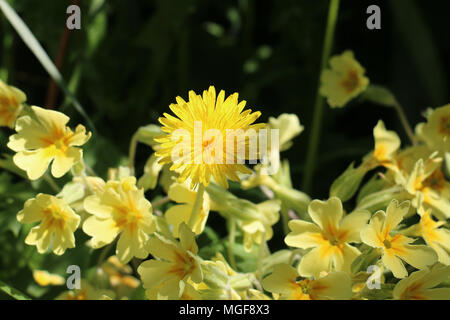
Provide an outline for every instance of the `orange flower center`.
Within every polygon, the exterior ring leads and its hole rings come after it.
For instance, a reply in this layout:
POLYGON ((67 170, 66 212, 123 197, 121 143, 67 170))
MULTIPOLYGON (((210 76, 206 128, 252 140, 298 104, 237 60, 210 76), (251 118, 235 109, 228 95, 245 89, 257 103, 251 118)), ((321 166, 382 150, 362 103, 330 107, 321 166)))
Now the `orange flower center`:
POLYGON ((440 119, 440 124, 439 133, 442 134, 446 136, 450 136, 450 116, 445 116, 440 119))
POLYGON ((347 75, 347 77, 343 80, 341 82, 342 87, 344 87, 345 91, 348 93, 352 93, 359 85, 359 80, 358 73, 355 71, 357 70, 350 70, 347 75))
POLYGON ((429 187, 432 189, 440 191, 444 189, 445 187, 445 178, 443 172, 440 170, 436 170, 433 174, 428 177, 423 183, 424 188, 425 187, 429 187))

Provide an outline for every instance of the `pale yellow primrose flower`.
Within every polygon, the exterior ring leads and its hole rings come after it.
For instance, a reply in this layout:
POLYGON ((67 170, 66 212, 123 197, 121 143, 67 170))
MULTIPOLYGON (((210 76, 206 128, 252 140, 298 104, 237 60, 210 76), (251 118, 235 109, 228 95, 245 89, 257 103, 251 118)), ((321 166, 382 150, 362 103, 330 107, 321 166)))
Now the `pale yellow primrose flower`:
POLYGON ((7 85, 7 84, 0 80, 0 126, 6 126, 12 128, 14 127, 14 124, 17 118, 23 110, 23 104, 26 100, 26 95, 20 90, 12 86, 7 85))
POLYGON ((373 215, 369 223, 361 231, 361 240, 366 244, 375 248, 379 248, 382 253, 382 262, 393 274, 397 278, 403 278, 408 275, 407 271, 402 261, 403 260, 412 266, 418 269, 423 269, 437 261, 437 255, 432 249, 425 245, 410 245, 415 240, 400 234, 393 235, 392 232, 400 223, 408 212, 410 207, 410 202, 406 201, 399 204, 398 200, 393 200, 389 205, 386 212, 380 210, 373 215))
POLYGON ((279 212, 281 208, 281 204, 279 200, 269 200, 263 202, 256 205, 259 214, 257 218, 258 219, 238 220, 238 224, 244 232, 244 240, 243 238, 244 249, 247 251, 251 251, 254 243, 260 244, 264 241, 270 240, 273 236, 273 231, 272 226, 279 221, 279 212))
POLYGON ((434 249, 438 256, 438 261, 446 265, 450 265, 450 231, 445 228, 441 228, 445 223, 445 221, 434 221, 431 214, 431 209, 427 209, 421 216, 420 222, 402 231, 404 235, 418 236, 422 237, 429 246, 434 249))
MULTIPOLYGON (((292 139, 299 135, 304 130, 304 126, 301 125, 297 115, 293 114, 289 114, 283 113, 278 118, 270 117, 268 123, 268 129, 279 129, 279 152, 284 151, 290 148, 293 144, 292 139)), ((268 139, 269 143, 272 139, 268 139)), ((271 130, 268 130, 269 135, 271 130)))
POLYGON ((145 246, 150 234, 154 232, 155 228, 152 213, 152 208, 150 203, 144 196, 143 190, 136 187, 136 177, 128 177, 118 181, 108 181, 105 186, 103 194, 97 195, 93 195, 86 198, 84 202, 85 210, 94 215, 85 220, 83 227, 83 231, 94 238, 90 239, 94 248, 99 248, 110 243, 120 234, 116 250, 116 254, 122 263, 126 263, 134 257, 143 259, 147 257, 148 253, 145 246))
POLYGON ((389 179, 390 174, 393 174, 394 179, 390 179, 395 183, 406 187, 407 182, 417 163, 421 159, 431 159, 425 161, 436 161, 434 159, 436 154, 429 149, 426 145, 416 145, 404 149, 400 151, 394 155, 393 164, 388 167, 393 171, 388 171, 386 177, 389 179))
POLYGON ((159 164, 158 161, 158 157, 154 154, 152 154, 147 161, 144 167, 144 173, 142 177, 138 180, 138 185, 140 188, 144 188, 144 190, 152 189, 152 190, 156 188, 158 180, 159 175, 162 169, 163 169, 163 165, 159 164))
POLYGON ((330 60, 331 69, 322 70, 321 81, 320 94, 327 98, 328 103, 332 108, 339 107, 344 107, 350 100, 358 95, 368 87, 369 79, 364 76, 365 70, 354 58, 354 55, 352 51, 346 51, 340 55, 333 56, 330 60))
POLYGON ((350 272, 350 267, 355 258, 360 255, 360 251, 348 243, 357 243, 361 242, 359 232, 370 217, 369 211, 357 211, 343 217, 343 209, 341 200, 337 197, 333 197, 325 202, 318 200, 312 201, 308 207, 308 212, 314 223, 307 222, 302 220, 293 220, 289 222, 289 227, 291 231, 284 240, 290 246, 305 249, 314 248, 303 256, 298 266, 298 271, 300 275, 308 277, 313 276, 318 278, 322 271, 328 272, 332 270, 350 272))
POLYGON ((392 167, 391 163, 393 162, 394 156, 400 147, 401 141, 396 132, 386 130, 383 120, 379 120, 377 124, 373 130, 373 134, 375 141, 375 146, 373 156, 379 164, 385 166, 389 168, 392 167))
POLYGON ((81 278, 80 289, 76 289, 69 291, 64 292, 54 299, 56 300, 110 300, 115 298, 115 294, 110 290, 96 289, 85 280, 81 278))
POLYGON ((431 158, 431 157, 424 162, 421 158, 418 160, 407 181, 405 188, 413 197, 412 203, 414 207, 421 211, 432 208, 435 215, 442 219, 446 219, 450 217, 450 183, 446 180, 443 172, 441 168, 442 164, 442 158, 431 158))
POLYGON ((418 124, 416 128, 416 133, 420 139, 421 139, 433 150, 437 150, 443 152, 450 152, 450 103, 444 106, 436 109, 427 117, 427 122, 418 124))
POLYGON ((78 147, 83 145, 89 140, 91 133, 86 134, 85 126, 79 125, 77 126, 74 132, 66 125, 70 118, 62 113, 33 106, 32 109, 36 117, 35 119, 27 115, 19 118, 16 122, 15 128, 18 133, 11 136, 9 140, 8 147, 17 153, 13 158, 14 163, 20 168, 26 171, 29 179, 35 180, 41 177, 45 172, 52 161, 51 174, 58 179, 70 170, 72 166, 82 159, 82 150, 78 147))
POLYGON ((179 299, 184 292, 186 283, 189 279, 195 283, 200 283, 203 278, 200 263, 200 259, 196 256, 198 249, 195 239, 195 235, 185 224, 181 224, 179 231, 180 241, 178 242, 167 239, 157 233, 148 241, 147 246, 148 251, 157 259, 153 259, 145 261, 138 267, 138 272, 140 276, 148 298, 155 296, 155 290, 158 297, 165 297, 170 300, 179 299))
MULTIPOLYGON (((165 214, 165 217, 168 224, 174 226, 173 233, 175 237, 178 237, 179 231, 179 227, 183 222, 187 224, 189 221, 197 194, 197 192, 190 189, 187 183, 173 183, 169 188, 168 193, 168 197, 179 204, 173 206, 168 209, 165 214)), ((194 223, 193 228, 194 233, 198 235, 198 234, 202 233, 208 218, 210 207, 210 200, 208 195, 205 191, 203 198, 203 202, 196 220, 194 223)))
POLYGON ((275 266, 272 274, 263 279, 262 284, 264 289, 275 294, 280 294, 279 299, 284 300, 347 300, 351 298, 352 294, 351 283, 351 279, 348 274, 339 271, 330 273, 324 277, 314 280, 306 279, 298 281, 299 275, 295 269, 287 264, 280 264, 275 266))
POLYGON ((57 274, 52 274, 47 271, 43 270, 33 270, 33 277, 36 282, 37 283, 41 286, 48 286, 50 285, 57 286, 65 284, 66 280, 64 278, 57 274))
POLYGON ((18 221, 25 224, 41 221, 39 225, 32 228, 25 240, 25 244, 36 245, 38 252, 43 253, 48 249, 52 241, 52 246, 53 252, 57 255, 62 255, 66 249, 75 247, 75 243, 74 232, 77 228, 81 219, 63 200, 47 194, 38 194, 36 198, 30 199, 26 201, 23 210, 20 211, 17 216, 18 221))
POLYGON ((427 268, 413 273, 408 277, 398 282, 393 291, 394 299, 399 300, 450 300, 450 287, 434 288, 439 285, 439 284, 448 280, 450 276, 450 266, 446 266, 439 264, 437 264, 429 269, 427 268))

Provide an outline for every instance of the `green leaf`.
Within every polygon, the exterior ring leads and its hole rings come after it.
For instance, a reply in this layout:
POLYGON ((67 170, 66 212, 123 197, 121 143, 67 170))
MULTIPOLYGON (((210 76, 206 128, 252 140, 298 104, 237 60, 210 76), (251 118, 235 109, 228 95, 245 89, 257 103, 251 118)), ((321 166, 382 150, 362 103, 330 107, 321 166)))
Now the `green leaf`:
POLYGON ((157 125, 153 124, 151 124, 146 126, 140 127, 136 133, 136 138, 138 142, 146 144, 150 146, 155 146, 153 145, 157 144, 154 140, 154 138, 162 134, 161 127, 157 125))
POLYGON ((366 298, 370 300, 385 300, 392 299, 393 297, 393 290, 395 286, 395 284, 387 283, 389 284, 380 284, 380 289, 370 289, 367 287, 364 288, 362 293, 360 294, 365 298, 366 298))
POLYGON ((402 188, 398 186, 395 186, 390 188, 369 194, 363 198, 358 202, 356 210, 367 210, 373 212, 378 210, 385 209, 388 205, 394 198, 399 200, 402 192, 402 188))
POLYGON ((17 300, 32 300, 18 290, 8 285, 0 280, 0 290, 4 292, 13 298, 17 300))
POLYGON ((346 201, 353 197, 353 196, 357 191, 360 185, 362 180, 367 172, 367 168, 363 166, 357 167, 359 168, 354 168, 353 162, 346 170, 346 171, 339 176, 332 184, 330 190, 330 197, 334 196, 339 198, 343 201, 346 201))
POLYGON ((0 0, 0 8, 3 12, 5 16, 22 39, 39 61, 44 68, 52 78, 61 88, 72 103, 74 107, 85 119, 90 128, 95 132, 95 127, 91 120, 79 102, 68 88, 59 71, 40 44, 36 38, 21 18, 17 14, 13 8, 4 0, 0 0))
POLYGON ((16 174, 21 177, 25 179, 28 179, 26 173, 15 165, 12 159, 12 156, 7 154, 3 154, 4 158, 0 158, 0 168, 2 168, 6 170, 16 174))
POLYGON ((391 107, 397 104, 397 101, 395 97, 390 90, 382 86, 374 85, 370 85, 361 95, 361 99, 370 101, 371 102, 381 105, 389 107, 391 107))
POLYGON ((374 248, 369 248, 356 258, 353 262, 351 266, 351 271, 354 275, 362 271, 363 272, 367 272, 368 267, 376 264, 380 257, 380 254, 378 250, 374 248))

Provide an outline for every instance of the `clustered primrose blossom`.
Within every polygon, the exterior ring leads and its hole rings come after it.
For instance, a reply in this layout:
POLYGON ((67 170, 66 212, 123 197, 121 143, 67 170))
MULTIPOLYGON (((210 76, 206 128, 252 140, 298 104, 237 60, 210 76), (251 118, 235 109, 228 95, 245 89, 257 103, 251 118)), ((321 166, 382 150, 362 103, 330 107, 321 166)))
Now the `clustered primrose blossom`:
MULTIPOLYGON (((174 227, 173 233, 175 237, 178 237, 179 232, 179 228, 182 223, 188 223, 192 212, 194 203, 197 195, 196 191, 190 189, 187 183, 174 183, 169 187, 168 194, 169 199, 176 202, 178 204, 171 207, 166 211, 165 216, 168 224, 174 227)), ((192 231, 197 235, 202 233, 208 218, 210 207, 209 195, 206 192, 203 197, 201 206, 197 218, 192 227, 192 231)))
POLYGON ((35 180, 41 177, 45 172, 52 161, 51 173, 55 177, 59 178, 68 172, 72 166, 82 159, 82 150, 78 147, 83 145, 89 140, 91 133, 86 134, 85 126, 80 125, 76 126, 75 132, 65 125, 69 122, 69 117, 60 112, 45 109, 34 106, 31 108, 34 114, 34 118, 28 115, 20 117, 16 122, 15 128, 18 133, 11 136, 8 143, 8 147, 17 153, 13 158, 15 164, 20 168, 26 171, 30 180, 35 180))
POLYGON ((0 80, 0 126, 4 126, 8 127, 13 128, 16 120, 21 113, 23 109, 23 104, 26 100, 26 95, 22 91, 17 88, 8 85, 0 80))
POLYGON ((314 248, 302 257, 298 269, 299 274, 303 276, 313 276, 318 277, 322 271, 328 272, 332 270, 350 272, 350 267, 352 263, 361 252, 355 247, 348 244, 361 242, 359 231, 367 222, 370 216, 369 213, 364 211, 354 212, 343 217, 343 210, 341 200, 334 196, 325 202, 317 200, 312 201, 308 208, 308 212, 314 223, 312 223, 302 220, 293 220, 289 222, 289 226, 292 231, 285 239, 286 244, 290 246, 305 249, 314 248))
POLYGON ((397 278, 405 278, 408 274, 402 260, 418 269, 423 269, 431 265, 437 261, 437 255, 432 249, 425 245, 410 245, 415 240, 398 233, 394 234, 393 232, 403 219, 410 207, 410 202, 406 201, 400 204, 394 199, 388 207, 386 211, 379 211, 374 214, 370 220, 369 224, 364 227, 361 231, 361 240, 366 244, 372 247, 381 249, 382 255, 382 262, 393 274, 397 278))
POLYGON ((36 198, 27 200, 24 206, 24 209, 19 212, 17 216, 18 221, 26 224, 30 223, 41 222, 38 226, 33 227, 26 238, 25 243, 32 245, 36 245, 39 253, 45 253, 52 243, 53 252, 57 255, 62 255, 67 248, 75 248, 75 242, 74 233, 78 226, 81 219, 63 200, 50 195, 42 194, 38 194, 36 198))
POLYGON ((402 234, 414 236, 418 236, 422 237, 429 246, 434 249, 438 256, 438 261, 446 265, 450 265, 450 231, 442 226, 445 225, 445 221, 437 221, 433 220, 431 213, 431 209, 427 209, 421 216, 420 222, 412 226, 407 229, 401 231, 402 234))
POLYGON ((419 138, 425 142, 431 150, 437 150, 441 152, 450 152, 450 103, 434 110, 430 110, 430 113, 427 117, 427 122, 418 124, 416 128, 416 132, 419 138))
POLYGON ((408 277, 399 281, 396 285, 393 291, 393 297, 397 300, 450 300, 450 288, 446 287, 435 288, 443 282, 448 281, 450 274, 450 266, 445 266, 441 264, 437 264, 432 267, 417 271, 413 273, 408 277))
MULTIPOLYGON (((154 257, 142 263, 138 269, 148 299, 269 299, 263 292, 252 288, 256 279, 252 274, 242 274, 230 267, 221 255, 210 260, 202 260, 199 256, 195 236, 203 231, 209 211, 219 211, 226 219, 231 211, 240 210, 238 203, 250 211, 242 213, 236 224, 244 231, 244 248, 249 250, 254 242, 261 245, 272 237, 272 226, 277 221, 280 199, 285 210, 291 208, 292 202, 274 192, 275 199, 255 205, 231 194, 220 197, 226 199, 225 203, 209 197, 210 187, 203 195, 199 214, 193 224, 189 220, 196 202, 196 190, 188 187, 209 184, 211 175, 220 183, 209 164, 204 162, 191 169, 172 166, 172 170, 184 177, 185 185, 166 180, 169 199, 178 203, 168 209, 163 217, 153 218, 151 204, 145 197, 142 189, 137 189, 135 177, 128 177, 131 170, 118 172, 106 184, 99 177, 75 177, 73 182, 93 191, 85 200, 85 192, 74 203, 64 200, 71 187, 56 196, 40 195, 26 203, 18 218, 23 223, 43 222, 32 230, 27 238, 28 244, 35 244, 40 252, 47 250, 53 238, 53 250, 57 255, 74 246, 73 233, 80 223, 80 218, 69 206, 83 201, 82 208, 92 215, 83 224, 83 230, 92 237, 90 245, 96 249, 112 242, 119 236, 116 253, 120 261, 113 259, 102 265, 117 293, 94 289, 87 281, 82 280, 82 289, 64 293, 58 298, 69 299, 111 299, 115 297, 124 297, 139 284, 137 280, 127 275, 125 264, 133 257, 145 259, 149 253, 154 257), (221 275, 222 281, 211 278, 211 270, 221 275), (93 179, 99 179, 98 187, 92 188, 93 179), (199 177, 208 171, 209 179, 199 177), (158 221, 157 233, 154 220, 158 221)), ((449 294, 447 289, 434 287, 448 278, 448 269, 439 264, 431 266, 438 259, 447 265, 449 245, 448 232, 443 221, 433 221, 430 210, 423 213, 424 208, 432 207, 434 214, 436 205, 445 213, 444 201, 448 198, 447 185, 441 169, 442 160, 427 146, 415 146, 404 151, 399 150, 400 140, 395 132, 387 130, 381 120, 374 130, 375 150, 370 156, 368 170, 380 165, 388 170, 384 178, 387 184, 400 184, 404 189, 401 197, 409 197, 421 216, 420 223, 403 232, 421 236, 428 246, 410 244, 413 240, 399 233, 395 230, 409 212, 415 213, 407 201, 399 205, 394 199, 385 211, 375 212, 368 225, 369 212, 358 209, 344 216, 341 199, 333 197, 326 201, 313 200, 307 209, 314 223, 299 219, 289 222, 292 232, 285 238, 289 246, 310 250, 301 258, 296 270, 292 258, 275 266, 272 273, 260 283, 277 299, 351 299, 352 276, 350 265, 361 253, 355 245, 363 240, 364 244, 377 248, 382 256, 381 262, 399 278, 407 276, 402 260, 421 270, 398 282, 393 293, 395 299, 427 299, 442 294, 445 299, 449 294), (298 279, 299 275, 312 278, 298 279)), ((228 112, 217 112, 218 106, 227 102, 222 91, 216 101, 214 88, 210 89, 201 97, 193 94, 184 108, 179 102, 175 109, 184 111, 180 119, 167 117, 170 123, 184 122, 186 117, 195 118, 191 104, 203 107, 204 117, 213 123, 233 124, 224 120, 234 113, 238 122, 247 123, 246 129, 263 128, 245 121, 253 115, 250 111, 241 113, 244 106, 237 103, 237 95, 230 100, 228 112), (233 113, 233 105, 240 111, 233 113)), ((37 118, 26 116, 21 118, 23 123, 43 129, 64 127, 67 133, 73 132, 64 125, 69 121, 62 113, 31 107, 37 118)), ((298 134, 299 125, 292 116, 281 116, 276 121, 272 120, 269 126, 287 127, 292 134, 281 136, 282 144, 289 148, 291 138, 298 134)), ((10 139, 29 144, 41 136, 21 131, 10 139)), ((57 284, 59 280, 44 272, 37 274, 42 283, 57 284)), ((207 140, 201 151, 213 150, 214 139, 207 140)), ((274 254, 263 267, 274 266, 272 259, 280 259, 283 255, 280 250, 278 257, 274 254)), ((53 151, 66 141, 64 137, 48 148, 53 151)), ((225 169, 222 182, 231 177, 225 169)), ((283 180, 283 185, 292 187, 291 182, 283 180)), ((162 142, 155 150, 165 149, 162 142)))
POLYGON ((148 297, 165 297, 170 300, 178 299, 182 296, 188 280, 198 284, 203 280, 202 270, 200 264, 200 259, 196 256, 198 249, 195 239, 195 234, 183 223, 179 229, 179 242, 172 239, 168 239, 156 232, 147 244, 148 251, 157 259, 146 260, 138 268, 138 272, 141 278, 148 297))
POLYGON ((320 93, 327 98, 328 104, 333 108, 340 107, 344 107, 350 100, 358 95, 368 87, 369 79, 364 76, 365 70, 354 58, 354 55, 352 51, 346 51, 340 55, 334 56, 329 61, 331 68, 323 70, 320 80, 321 80, 320 93))
POLYGON ((278 295, 280 300, 346 300, 351 298, 352 294, 350 276, 344 272, 332 272, 324 277, 318 278, 313 280, 309 279, 297 280, 299 275, 295 269, 289 265, 285 264, 280 264, 275 266, 272 274, 267 277, 263 280, 264 289, 278 295))
POLYGON ((114 241, 117 236, 120 235, 117 244, 116 254, 122 263, 127 263, 134 257, 142 259, 147 257, 148 251, 145 247, 150 235, 155 229, 152 213, 152 208, 150 202, 144 198, 143 190, 136 187, 136 177, 129 177, 118 181, 108 181, 105 186, 104 190, 101 194, 97 194, 87 197, 84 201, 84 207, 86 211, 92 214, 83 224, 83 231, 92 237, 91 241, 93 248, 99 248, 114 241))
POLYGON ((265 126, 264 124, 252 124, 262 114, 258 112, 252 112, 250 109, 243 111, 247 101, 238 102, 238 94, 235 93, 225 99, 225 94, 223 90, 216 96, 216 89, 212 86, 203 92, 203 97, 192 91, 189 92, 189 101, 187 102, 180 97, 176 98, 177 104, 171 104, 170 108, 177 117, 172 116, 166 113, 159 120, 162 125, 162 129, 166 134, 155 139, 160 145, 160 149, 155 154, 161 157, 159 164, 173 163, 170 169, 180 172, 179 182, 183 182, 190 176, 192 188, 200 184, 207 186, 210 182, 212 176, 223 188, 228 188, 227 177, 233 181, 239 181, 238 172, 247 173, 252 173, 241 161, 239 151, 243 146, 245 152, 244 156, 248 156, 248 140, 247 132, 256 137, 257 131, 265 126), (236 136, 232 136, 233 141, 228 141, 231 137, 227 134, 227 130, 243 130, 236 136), (201 134, 201 143, 198 151, 196 144, 196 134, 201 134), (231 151, 227 146, 235 142, 237 137, 237 147, 231 151), (186 131, 188 137, 178 135, 180 128, 186 131), (206 132, 212 132, 212 129, 218 135, 204 136, 206 132))

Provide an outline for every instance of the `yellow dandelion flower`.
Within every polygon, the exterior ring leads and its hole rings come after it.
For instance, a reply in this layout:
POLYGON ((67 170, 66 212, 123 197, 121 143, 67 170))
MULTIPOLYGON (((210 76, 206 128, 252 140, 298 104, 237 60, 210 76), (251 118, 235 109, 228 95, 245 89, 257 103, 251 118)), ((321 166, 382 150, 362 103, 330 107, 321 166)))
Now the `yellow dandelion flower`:
MULTIPOLYGON (((188 224, 190 219, 197 194, 197 192, 190 189, 186 183, 173 183, 169 188, 168 193, 168 197, 179 204, 173 206, 168 209, 165 214, 165 217, 168 224, 174 226, 173 233, 175 237, 179 237, 179 228, 182 223, 188 224)), ((208 194, 205 193, 202 200, 202 204, 194 222, 192 230, 196 235, 202 233, 208 218, 210 207, 210 202, 208 194)))
POLYGON ((432 216, 430 208, 421 214, 421 219, 419 223, 412 226, 405 230, 401 230, 404 235, 418 236, 422 237, 429 246, 434 249, 438 256, 438 261, 446 265, 450 265, 450 231, 445 228, 441 228, 445 223, 445 221, 435 221, 432 216))
POLYGON ((330 273, 324 277, 313 280, 308 279, 298 280, 299 275, 295 269, 289 265, 285 264, 280 264, 275 266, 272 274, 263 279, 262 285, 264 289, 275 294, 279 294, 279 299, 284 300, 347 300, 351 298, 352 294, 351 283, 351 279, 348 274, 339 271, 330 273))
POLYGON ((138 267, 138 272, 140 276, 148 298, 155 297, 155 288, 157 292, 157 296, 165 297, 170 300, 179 299, 183 294, 188 280, 198 284, 203 278, 200 263, 200 259, 196 256, 198 249, 195 239, 195 235, 184 223, 179 228, 180 242, 167 239, 157 233, 148 241, 148 250, 156 259, 147 260, 138 267))
POLYGON ((128 177, 118 181, 108 181, 105 186, 103 193, 90 196, 85 199, 84 203, 84 207, 86 211, 92 214, 83 224, 83 231, 94 238, 91 239, 93 248, 99 248, 110 243, 120 234, 120 237, 117 244, 116 253, 121 262, 126 263, 133 257, 142 258, 146 258, 148 254, 145 244, 155 229, 152 213, 152 208, 150 203, 144 196, 143 190, 136 187, 136 177, 128 177))
POLYGON ((423 269, 437 261, 437 255, 432 249, 425 245, 410 245, 415 240, 398 233, 393 235, 394 229, 398 226, 408 212, 410 207, 410 202, 406 201, 399 204, 398 200, 393 200, 389 205, 386 212, 380 210, 373 215, 369 223, 361 231, 361 240, 366 244, 375 248, 379 248, 382 254, 382 262, 393 274, 397 278, 405 278, 408 274, 402 260, 414 267, 418 269, 423 269))
POLYGON ((203 92, 203 96, 198 95, 193 91, 189 91, 189 101, 187 102, 180 97, 176 98, 177 103, 169 105, 176 117, 164 113, 164 117, 159 118, 159 122, 163 125, 162 130, 166 135, 154 139, 160 144, 160 148, 155 154, 161 158, 160 164, 173 163, 170 169, 181 173, 178 182, 182 182, 191 176, 191 187, 200 184, 208 186, 212 175, 216 182, 226 188, 228 187, 227 177, 233 181, 239 181, 238 172, 247 173, 252 173, 243 163, 244 159, 249 159, 257 156, 249 154, 249 141, 251 137, 256 138, 258 129, 262 128, 265 124, 251 124, 262 114, 259 112, 243 111, 247 101, 238 102, 238 94, 235 93, 225 99, 225 93, 222 89, 217 97, 215 89, 212 85, 208 90, 203 92))
POLYGON ((94 288, 90 283, 83 279, 81 279, 80 284, 80 289, 76 289, 69 291, 64 292, 54 299, 59 300, 110 300, 115 298, 115 294, 110 290, 98 289, 94 288))
POLYGON ((75 247, 75 243, 74 232, 77 228, 81 219, 63 200, 47 194, 38 194, 36 198, 30 199, 26 201, 23 210, 20 211, 17 216, 18 221, 26 224, 41 221, 39 225, 32 228, 24 242, 30 245, 36 245, 39 253, 44 253, 50 247, 51 241, 53 252, 57 255, 62 255, 66 249, 75 247))
POLYGON ((333 56, 330 60, 331 69, 324 70, 321 75, 321 82, 320 93, 327 98, 328 103, 332 108, 339 107, 344 107, 350 100, 358 95, 368 87, 369 79, 364 76, 365 70, 354 58, 354 55, 352 51, 346 51, 340 55, 333 56))
POLYGON ((6 126, 12 128, 14 127, 14 124, 17 118, 23 110, 23 104, 26 100, 26 95, 20 90, 12 86, 7 85, 7 84, 0 80, 0 126, 6 126))
POLYGON ((446 266, 439 264, 437 264, 429 269, 427 267, 426 269, 414 272, 408 277, 398 282, 393 291, 394 299, 399 300, 450 300, 450 288, 446 287, 436 288, 440 283, 447 281, 450 276, 450 266, 446 266))
POLYGON ((428 116, 426 123, 421 123, 417 125, 416 130, 417 135, 433 150, 438 150, 444 152, 450 152, 450 103, 444 106, 436 109, 428 116))
POLYGON ((16 122, 15 128, 18 133, 11 136, 9 140, 8 147, 17 153, 13 158, 15 164, 20 168, 26 171, 29 179, 35 180, 41 177, 45 172, 52 161, 51 172, 53 176, 58 178, 62 176, 70 170, 72 166, 82 159, 82 150, 76 147, 81 146, 87 142, 91 135, 90 133, 86 134, 85 126, 79 125, 77 126, 74 133, 66 124, 70 119, 62 113, 33 106, 32 109, 36 117, 33 118, 27 115, 19 118, 16 122))
POLYGON ((310 276, 318 277, 322 271, 329 272, 333 268, 338 271, 350 272, 350 267, 352 263, 361 252, 355 247, 348 243, 357 243, 361 242, 359 232, 371 216, 367 211, 357 211, 343 217, 343 209, 341 200, 336 197, 332 197, 326 202, 315 200, 311 202, 308 208, 308 212, 314 223, 307 222, 302 220, 293 220, 289 222, 290 232, 285 239, 286 244, 290 246, 305 249, 314 248, 303 256, 298 266, 298 271, 300 275, 309 277, 310 276))
POLYGON ((65 283, 65 279, 59 275, 56 274, 52 274, 44 270, 33 270, 33 277, 36 282, 37 283, 41 286, 47 286, 51 285, 56 286, 62 285, 65 283))

